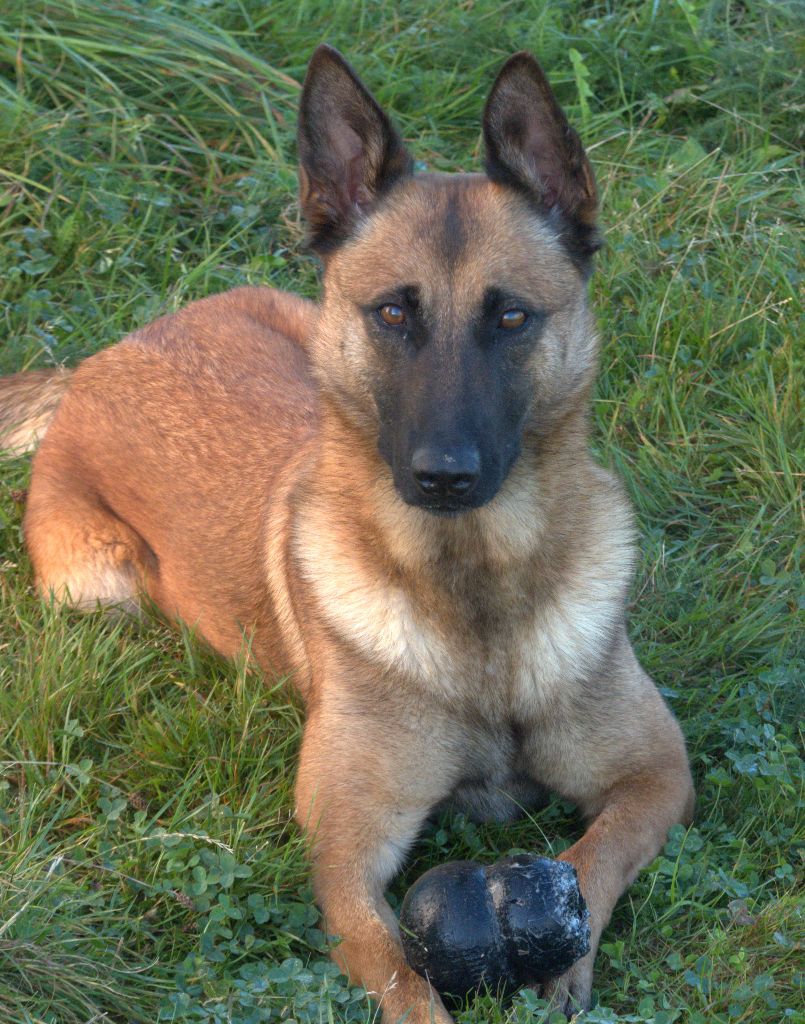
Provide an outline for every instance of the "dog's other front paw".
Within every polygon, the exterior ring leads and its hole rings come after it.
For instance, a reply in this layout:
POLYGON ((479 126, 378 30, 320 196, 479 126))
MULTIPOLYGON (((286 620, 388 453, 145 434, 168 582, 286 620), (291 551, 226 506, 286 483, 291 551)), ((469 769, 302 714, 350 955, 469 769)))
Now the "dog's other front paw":
POLYGON ((382 1024, 454 1024, 453 1018, 445 1008, 438 994, 418 976, 411 972, 408 979, 402 977, 398 983, 390 986, 379 1001, 382 1017, 382 1024), (404 984, 407 979, 413 984, 404 984))
POLYGON ((570 1019, 577 1013, 590 1008, 593 972, 593 958, 588 955, 580 960, 566 973, 542 986, 541 994, 550 1004, 552 1009, 560 1010, 570 1019))
POLYGON ((432 1002, 428 1005, 417 1004, 408 1008, 402 1012, 388 1008, 383 1009, 382 1024, 454 1024, 454 1019, 447 1012, 442 1005, 432 1002))

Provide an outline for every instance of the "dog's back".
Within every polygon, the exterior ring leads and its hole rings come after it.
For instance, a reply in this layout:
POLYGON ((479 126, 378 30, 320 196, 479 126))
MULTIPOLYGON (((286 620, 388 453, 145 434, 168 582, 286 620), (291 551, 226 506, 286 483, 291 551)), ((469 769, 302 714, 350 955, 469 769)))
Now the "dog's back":
POLYGON ((315 431, 316 411, 304 345, 316 308, 311 302, 266 288, 244 288, 200 301, 155 322, 81 364, 70 379, 23 375, 2 407, 21 424, 13 437, 27 441, 52 418, 36 458, 24 526, 40 589, 87 608, 99 602, 135 606, 141 589, 166 612, 197 628, 220 652, 232 655, 268 617, 262 556, 265 500, 277 470, 299 454, 315 431), (55 401, 56 383, 64 386, 55 401))

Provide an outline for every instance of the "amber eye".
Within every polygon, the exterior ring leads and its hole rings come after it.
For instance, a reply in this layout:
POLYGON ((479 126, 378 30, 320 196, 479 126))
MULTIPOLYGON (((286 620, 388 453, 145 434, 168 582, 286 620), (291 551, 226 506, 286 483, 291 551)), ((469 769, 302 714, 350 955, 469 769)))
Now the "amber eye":
POLYGON ((378 312, 382 320, 389 326, 401 326, 406 320, 405 314, 402 308, 395 304, 385 304, 379 308, 378 312))
POLYGON ((499 322, 499 327, 509 330, 515 329, 523 326, 527 318, 527 314, 523 310, 515 309, 511 309, 505 311, 501 316, 499 322))

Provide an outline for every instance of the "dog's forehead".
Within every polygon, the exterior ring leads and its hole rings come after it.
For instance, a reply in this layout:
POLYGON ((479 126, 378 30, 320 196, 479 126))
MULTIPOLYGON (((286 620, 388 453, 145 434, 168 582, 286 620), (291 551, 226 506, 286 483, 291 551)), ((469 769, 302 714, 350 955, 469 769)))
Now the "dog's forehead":
POLYGON ((361 226, 354 237, 335 255, 331 271, 356 303, 370 303, 384 292, 403 286, 417 286, 425 303, 439 304, 448 290, 452 300, 476 305, 489 287, 557 309, 583 286, 582 279, 564 250, 556 231, 513 190, 494 183, 482 175, 419 175, 397 187, 389 198, 361 226))

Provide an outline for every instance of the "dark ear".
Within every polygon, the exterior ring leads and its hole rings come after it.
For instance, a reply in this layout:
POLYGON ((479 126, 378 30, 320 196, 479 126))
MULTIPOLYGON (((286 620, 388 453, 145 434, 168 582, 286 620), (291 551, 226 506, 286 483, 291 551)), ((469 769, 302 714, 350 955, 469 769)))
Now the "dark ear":
POLYGON ((582 257, 591 255, 600 245, 595 227, 597 208, 597 194, 593 172, 577 133, 569 124, 540 66, 530 54, 522 52, 511 57, 500 71, 487 100, 483 120, 487 173, 491 179, 523 191, 546 213, 560 213, 566 241, 582 257))
POLYGON ((333 248, 346 238, 358 215, 397 180, 411 172, 412 161, 391 122, 338 51, 326 45, 319 45, 310 61, 301 96, 298 130, 300 197, 302 210, 310 228, 312 247, 322 253, 333 248))

